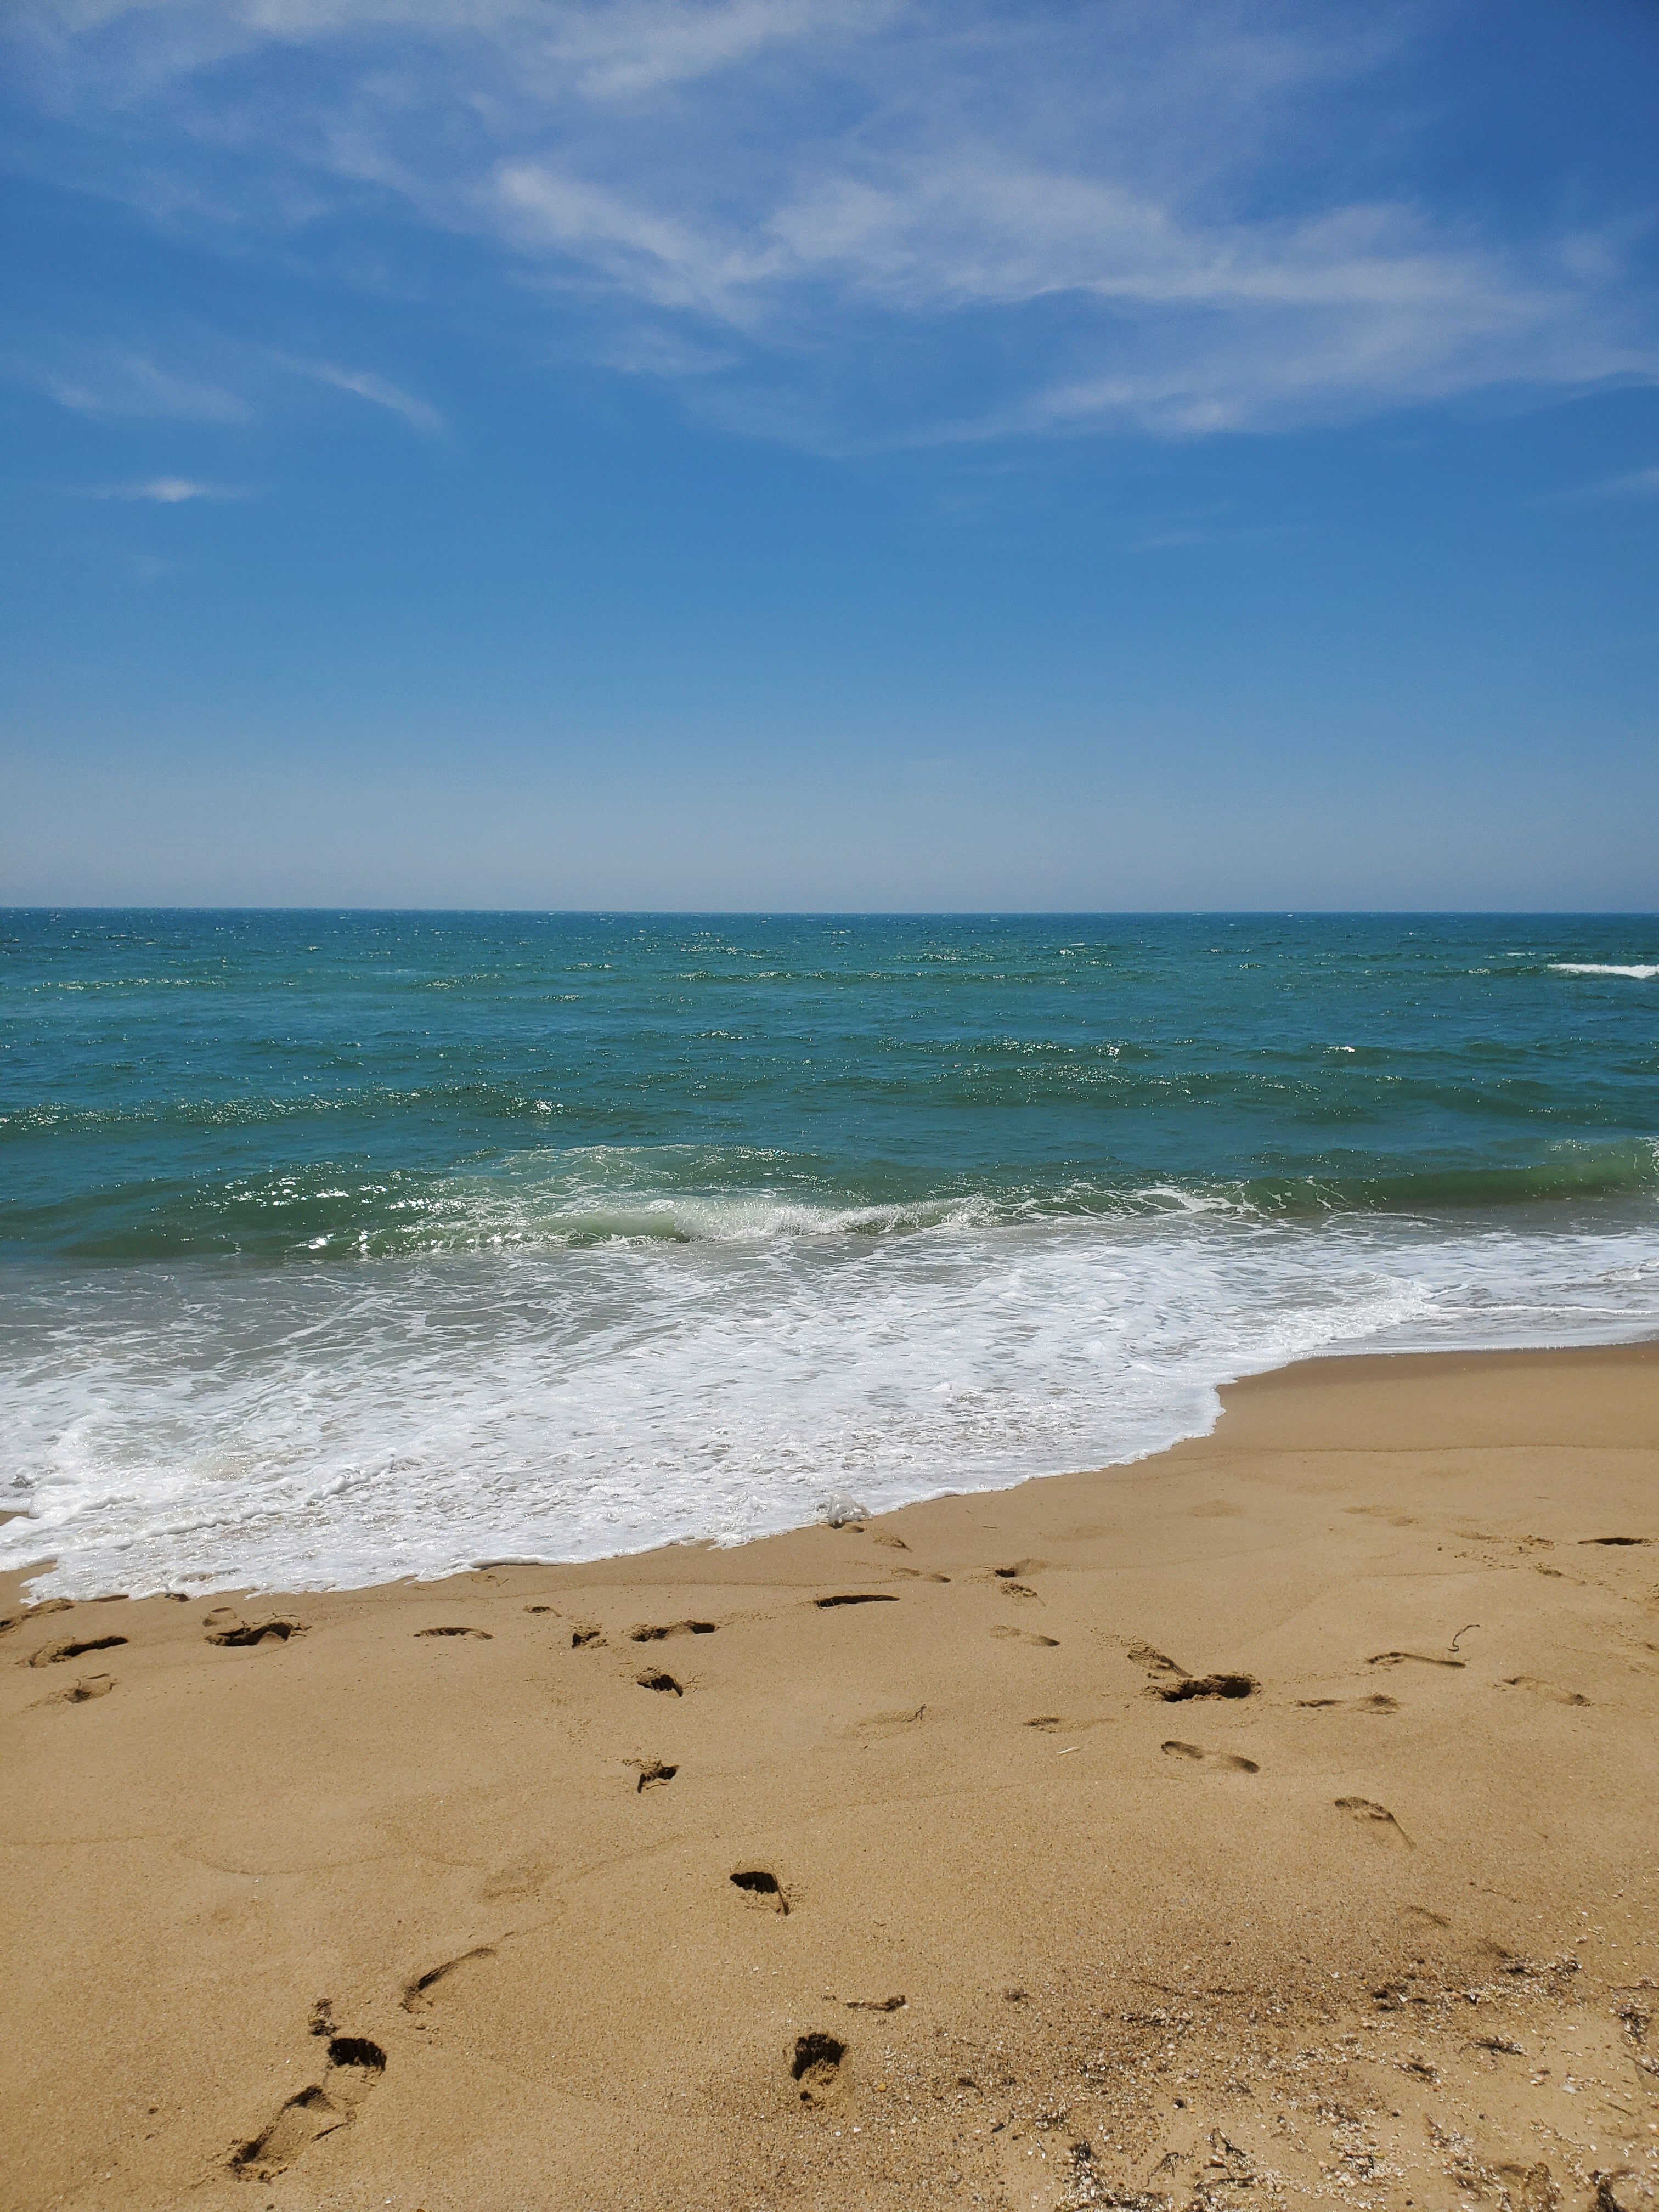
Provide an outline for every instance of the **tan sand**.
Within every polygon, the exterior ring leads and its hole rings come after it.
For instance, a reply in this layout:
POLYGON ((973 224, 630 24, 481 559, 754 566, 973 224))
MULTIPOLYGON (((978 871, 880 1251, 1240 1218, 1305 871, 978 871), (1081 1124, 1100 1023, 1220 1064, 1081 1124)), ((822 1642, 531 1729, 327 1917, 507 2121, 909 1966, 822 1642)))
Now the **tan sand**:
POLYGON ((424 2212, 612 2212, 612 2208, 1269 2206, 1310 2195, 1356 2207, 1633 2208, 1654 2203, 1659 2158, 1659 1346, 1626 1350, 1316 1363, 1232 1389, 1216 1433, 1132 1468, 932 1502, 866 1525, 576 1568, 501 1567, 442 1583, 282 1599, 88 1603, 25 1616, 0 1644, 5 1775, 0 2201, 8 2208, 424 2208, 424 2212), (250 1644, 215 1635, 279 1620, 303 1626, 250 1644))

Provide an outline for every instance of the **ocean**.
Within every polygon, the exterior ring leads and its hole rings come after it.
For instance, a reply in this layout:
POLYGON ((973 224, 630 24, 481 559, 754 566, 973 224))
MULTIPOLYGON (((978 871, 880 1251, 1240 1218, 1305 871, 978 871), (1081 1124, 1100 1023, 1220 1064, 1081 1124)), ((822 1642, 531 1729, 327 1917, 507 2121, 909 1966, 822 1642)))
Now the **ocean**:
POLYGON ((0 1565, 51 1561, 39 1593, 349 1586, 508 1559, 576 1560, 689 1538, 727 1541, 810 1521, 835 1491, 868 1507, 1136 1459, 1212 1425, 1220 1383, 1322 1352, 1585 1343, 1659 1334, 1659 921, 1651 916, 799 916, 15 910, 0 913, 0 1565))

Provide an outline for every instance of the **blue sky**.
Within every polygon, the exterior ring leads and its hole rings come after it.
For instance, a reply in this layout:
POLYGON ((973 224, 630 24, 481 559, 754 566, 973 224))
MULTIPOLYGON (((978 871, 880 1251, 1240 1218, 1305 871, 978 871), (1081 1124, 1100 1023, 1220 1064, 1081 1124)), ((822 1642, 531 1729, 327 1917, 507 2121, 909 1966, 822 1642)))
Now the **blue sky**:
POLYGON ((1435 0, 1435 5, 1035 0, 21 0, 5 19, 4 712, 0 896, 16 902, 785 908, 1651 907, 1659 902, 1659 8, 1650 0, 1435 0))

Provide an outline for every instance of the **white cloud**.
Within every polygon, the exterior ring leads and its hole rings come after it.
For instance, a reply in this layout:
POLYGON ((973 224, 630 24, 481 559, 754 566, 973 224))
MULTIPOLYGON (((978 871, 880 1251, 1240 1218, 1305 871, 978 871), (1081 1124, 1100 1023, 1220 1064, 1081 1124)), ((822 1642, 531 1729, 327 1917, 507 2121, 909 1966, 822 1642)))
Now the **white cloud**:
MULTIPOLYGON (((676 380, 724 419, 826 445, 1068 433, 1124 423, 1174 437, 1326 422, 1497 387, 1557 392, 1659 376, 1659 337, 1615 228, 1504 228, 1343 172, 1344 129, 1415 128, 1374 69, 1407 60, 1425 18, 1406 0, 1339 12, 1302 0, 1115 0, 1112 8, 939 0, 43 0, 13 20, 45 123, 45 160, 181 223, 270 234, 301 253, 318 218, 370 226, 382 212, 476 244, 485 273, 504 268, 560 300, 559 347, 676 380)), ((290 366, 436 430, 437 411, 380 376, 301 362, 290 366)))
POLYGON ((218 501, 241 499, 248 495, 241 489, 174 477, 162 477, 140 482, 88 488, 76 495, 97 499, 175 505, 200 500, 218 501))

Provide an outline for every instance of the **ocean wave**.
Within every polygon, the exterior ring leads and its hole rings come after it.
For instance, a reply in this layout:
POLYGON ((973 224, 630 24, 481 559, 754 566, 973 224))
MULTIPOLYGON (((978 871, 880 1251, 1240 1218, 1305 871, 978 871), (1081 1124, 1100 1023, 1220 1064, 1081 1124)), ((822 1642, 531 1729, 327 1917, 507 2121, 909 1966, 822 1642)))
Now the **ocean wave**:
POLYGON ((272 1271, 205 1266, 52 1270, 10 1285, 0 1380, 0 1471, 22 1516, 0 1528, 0 1566, 58 1562, 37 1587, 71 1595, 112 1589, 337 1586, 452 1571, 495 1556, 590 1559, 689 1538, 726 1541, 810 1520, 823 1492, 846 1486, 878 1510, 945 1489, 996 1488, 1042 1471, 1122 1463, 1208 1427, 1224 1382, 1327 1352, 1606 1340, 1659 1332, 1659 1223, 1650 1216, 1593 1230, 1348 1216, 1279 1223, 1182 1207, 1155 1213, 895 1238, 592 1244, 578 1249, 272 1271))
POLYGON ((1551 972, 1578 975, 1607 975, 1647 981, 1659 975, 1659 963, 1630 964, 1579 962, 1557 962, 1549 963, 1551 972))
POLYGON ((65 1259, 114 1262, 233 1257, 272 1265, 578 1249, 608 1244, 744 1245, 805 1241, 857 1243, 929 1234, 944 1237, 1067 1219, 1122 1220, 1188 1212, 1252 1221, 1312 1221, 1349 1214, 1447 1215, 1565 1204, 1613 1203, 1659 1194, 1659 1139, 1559 1146, 1544 1159, 1508 1167, 1454 1163, 1372 1172, 1269 1174, 1231 1178, 1146 1176, 1132 1170, 948 1178, 919 1190, 890 1171, 872 1171, 860 1187, 830 1173, 822 1159, 768 1147, 705 1146, 544 1147, 497 1156, 456 1171, 366 1168, 359 1160, 331 1158, 264 1173, 138 1181, 6 1210, 0 1236, 14 1249, 51 1250, 65 1259))

